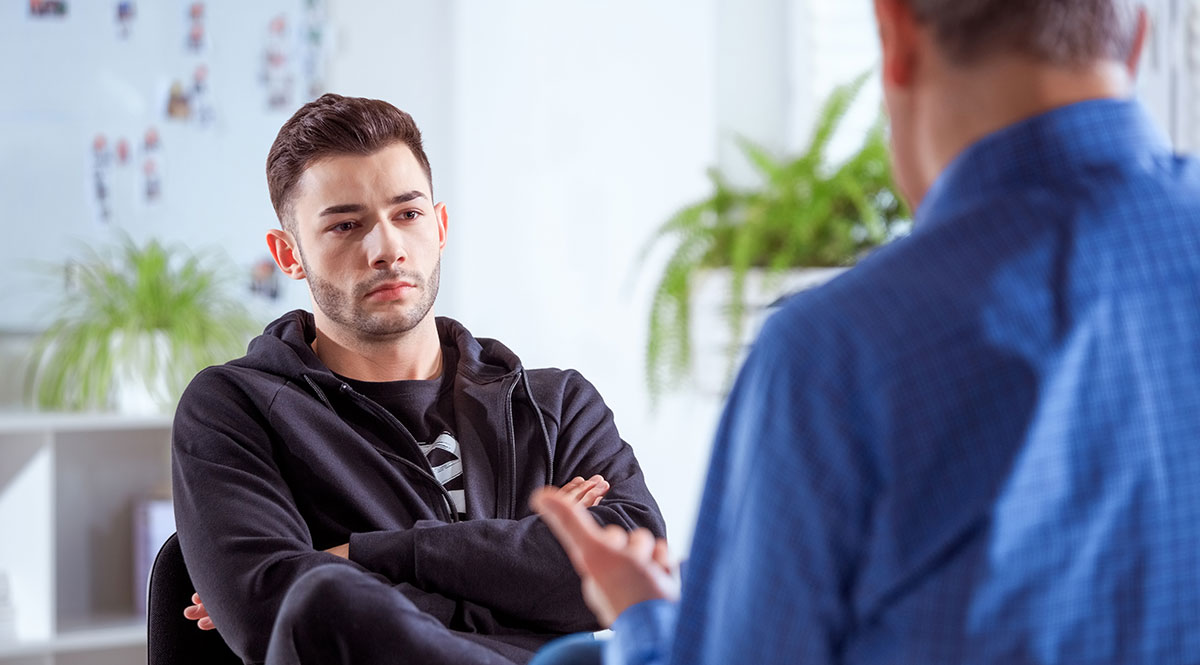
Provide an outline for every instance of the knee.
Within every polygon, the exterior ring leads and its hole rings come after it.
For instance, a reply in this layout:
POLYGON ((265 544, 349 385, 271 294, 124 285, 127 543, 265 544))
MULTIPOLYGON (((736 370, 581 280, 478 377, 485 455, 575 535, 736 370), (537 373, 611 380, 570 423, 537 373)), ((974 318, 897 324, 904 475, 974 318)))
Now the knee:
POLYGON ((285 595, 280 608, 277 624, 293 625, 298 623, 307 626, 321 625, 322 621, 341 614, 354 606, 353 589, 362 573, 348 566, 336 564, 327 564, 312 569, 302 574, 292 585, 285 595))
POLYGON ((420 612, 396 590, 369 574, 351 566, 329 563, 307 571, 297 578, 285 595, 273 626, 267 663, 293 665, 301 663, 365 663, 394 662, 396 653, 414 653, 413 662, 430 662, 430 658, 420 657, 422 640, 442 626, 420 612))

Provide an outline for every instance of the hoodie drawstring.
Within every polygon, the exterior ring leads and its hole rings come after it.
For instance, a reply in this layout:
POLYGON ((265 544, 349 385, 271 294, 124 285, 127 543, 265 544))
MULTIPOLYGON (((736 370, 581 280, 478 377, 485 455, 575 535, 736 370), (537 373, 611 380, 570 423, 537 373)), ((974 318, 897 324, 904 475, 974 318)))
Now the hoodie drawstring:
POLYGON ((553 448, 545 421, 540 408, 533 394, 526 370, 520 370, 523 384, 540 426, 546 447, 547 459, 547 485, 554 485, 554 455, 553 448))

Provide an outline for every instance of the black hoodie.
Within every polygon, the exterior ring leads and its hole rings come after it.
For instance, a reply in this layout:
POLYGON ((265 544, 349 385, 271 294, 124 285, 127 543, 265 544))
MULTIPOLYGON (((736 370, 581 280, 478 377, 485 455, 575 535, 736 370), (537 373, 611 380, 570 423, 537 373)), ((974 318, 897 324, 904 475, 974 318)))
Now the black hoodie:
POLYGON ((412 435, 387 410, 350 388, 321 362, 310 347, 316 333, 312 315, 299 309, 282 316, 251 342, 246 357, 200 372, 180 399, 173 430, 173 485, 179 538, 190 574, 223 639, 248 663, 263 662, 275 615, 291 583, 310 568, 333 562, 356 566, 385 578, 421 608, 455 630, 496 636, 497 640, 531 650, 556 634, 597 628, 582 600, 579 581, 560 546, 526 504, 534 489, 600 473, 612 486, 592 513, 601 523, 646 528, 663 537, 663 520, 629 445, 621 441, 610 412, 593 386, 577 372, 552 369, 524 370, 514 353, 495 340, 477 339, 453 319, 437 318, 439 337, 459 350, 452 400, 465 480, 468 520, 459 521, 412 435), (350 561, 321 551, 350 542, 350 561))

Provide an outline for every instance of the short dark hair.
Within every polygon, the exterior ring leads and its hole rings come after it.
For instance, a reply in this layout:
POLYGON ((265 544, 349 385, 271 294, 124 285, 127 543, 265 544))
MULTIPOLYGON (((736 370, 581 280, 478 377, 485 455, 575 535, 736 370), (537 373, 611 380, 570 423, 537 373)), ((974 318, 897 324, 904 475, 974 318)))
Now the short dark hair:
POLYGON ((432 186, 431 167, 422 146, 421 133, 410 115, 385 101, 327 93, 301 107, 281 128, 268 154, 266 165, 266 173, 271 202, 280 221, 286 228, 292 224, 291 195, 304 170, 321 158, 337 155, 368 155, 398 142, 408 146, 423 169, 432 186))
POLYGON ((906 0, 918 22, 931 27, 939 45, 953 62, 969 64, 985 56, 1004 52, 1028 56, 1042 62, 1065 66, 1084 65, 1101 60, 1125 60, 1131 52, 1137 28, 1137 8, 1143 0, 906 0))

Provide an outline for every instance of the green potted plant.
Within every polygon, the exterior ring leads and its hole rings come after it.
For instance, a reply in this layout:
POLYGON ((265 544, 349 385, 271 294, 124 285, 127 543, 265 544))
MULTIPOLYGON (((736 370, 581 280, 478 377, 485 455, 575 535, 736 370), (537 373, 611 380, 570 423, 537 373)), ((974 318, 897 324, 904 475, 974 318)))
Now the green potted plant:
POLYGON ((86 259, 71 266, 73 288, 69 289, 53 324, 36 340, 26 382, 26 393, 39 408, 77 410, 92 409, 146 412, 170 410, 191 377, 202 368, 240 355, 256 329, 246 309, 225 291, 221 270, 202 255, 167 247, 153 240, 139 246, 125 236, 116 248, 89 251, 86 259))
POLYGON ((830 141, 871 74, 867 72, 833 91, 820 109, 808 148, 796 157, 777 159, 761 147, 742 139, 739 145, 761 178, 761 184, 751 188, 733 187, 717 169, 710 170, 712 194, 679 210, 656 230, 642 254, 667 239, 674 245, 653 294, 646 351, 646 370, 651 395, 655 397, 690 373, 694 351, 690 332, 696 276, 715 269, 727 269, 730 273, 728 306, 723 314, 730 334, 727 376, 731 375, 740 350, 748 292, 747 276, 761 270, 768 284, 787 270, 799 267, 848 266, 864 253, 898 234, 910 217, 893 184, 885 120, 882 114, 867 133, 861 146, 839 166, 828 164, 827 152, 830 141))

